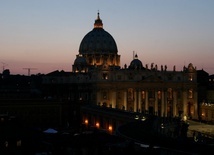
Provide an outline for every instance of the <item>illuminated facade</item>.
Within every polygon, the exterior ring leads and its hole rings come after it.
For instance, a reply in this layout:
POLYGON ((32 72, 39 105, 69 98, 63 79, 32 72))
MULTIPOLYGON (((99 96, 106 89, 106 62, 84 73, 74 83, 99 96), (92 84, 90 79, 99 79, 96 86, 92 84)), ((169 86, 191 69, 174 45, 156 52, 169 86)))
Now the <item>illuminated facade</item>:
MULTIPOLYGON (((79 52, 72 66, 72 71, 66 76, 48 76, 44 77, 44 83, 66 84, 69 87, 67 97, 73 102, 81 104, 87 104, 119 110, 144 114, 149 114, 164 117, 174 117, 178 116, 198 119, 197 82, 197 74, 196 69, 191 62, 188 66, 184 66, 182 71, 176 71, 176 67, 174 65, 173 70, 167 70, 167 65, 158 67, 158 66, 152 63, 144 66, 142 62, 138 58, 137 54, 133 53, 133 59, 129 65, 120 66, 120 58, 115 40, 108 32, 104 30, 102 21, 98 13, 97 18, 94 24, 94 28, 88 33, 84 37, 80 44, 79 52)), ((94 119, 94 126, 101 126, 100 122, 96 122, 96 115, 94 119)), ((88 116, 83 113, 83 117, 86 118, 88 116)), ((91 120, 85 119, 87 122, 91 120)))
POLYGON ((118 54, 116 43, 111 35, 103 29, 103 25, 98 12, 98 16, 94 24, 94 29, 87 34, 83 39, 80 45, 79 54, 76 59, 73 66, 73 72, 75 72, 80 82, 93 83, 91 95, 91 103, 112 108, 117 108, 129 111, 147 113, 162 116, 177 116, 182 114, 187 116, 197 118, 197 77, 196 70, 191 63, 181 71, 176 71, 174 66, 174 70, 170 71, 167 70, 167 66, 161 66, 161 70, 158 70, 158 66, 152 63, 150 68, 149 66, 144 67, 142 63, 135 54, 133 59, 129 66, 120 67, 120 57, 118 54), (84 75, 81 73, 88 73, 84 75))

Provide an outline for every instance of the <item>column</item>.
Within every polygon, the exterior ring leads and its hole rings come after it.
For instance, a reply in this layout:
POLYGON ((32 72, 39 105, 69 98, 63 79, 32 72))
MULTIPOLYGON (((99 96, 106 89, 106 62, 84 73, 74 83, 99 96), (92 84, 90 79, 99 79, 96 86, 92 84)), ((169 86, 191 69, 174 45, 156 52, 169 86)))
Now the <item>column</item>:
POLYGON ((188 107, 186 106, 188 106, 187 101, 187 93, 186 88, 185 91, 184 89, 182 93, 184 94, 182 95, 183 101, 183 116, 187 116, 187 111, 188 107))
POLYGON ((99 91, 97 91, 96 95, 97 101, 96 99, 97 103, 96 104, 100 103, 100 105, 102 105, 101 101, 102 102, 101 96, 101 92, 99 91))
POLYGON ((177 106, 175 105, 179 104, 177 102, 177 92, 175 91, 173 91, 173 118, 174 116, 178 116, 178 115, 177 111, 178 113, 177 109, 177 106))
POLYGON ((158 109, 158 93, 156 89, 155 92, 155 106, 154 104, 155 108, 154 106, 155 114, 156 115, 157 115, 158 109))
POLYGON ((141 104, 142 106, 141 101, 141 90, 139 90, 138 93, 138 108, 140 111, 138 112, 142 112, 142 109, 141 104))
POLYGON ((165 93, 163 89, 161 92, 162 97, 161 98, 161 116, 164 117, 165 116, 164 113, 164 107, 165 97, 164 93, 165 93))
POLYGON ((110 102, 110 103, 112 106, 112 108, 116 108, 116 91, 114 90, 111 92, 112 96, 110 102))
POLYGON ((125 89, 124 94, 124 105, 122 105, 126 108, 123 110, 127 110, 127 91, 125 89))
POLYGON ((168 105, 167 100, 168 102, 167 96, 167 92, 168 94, 167 89, 164 93, 164 113, 165 115, 163 116, 167 117, 167 107, 168 105))
POLYGON ((138 90, 135 90, 134 93, 134 104, 133 111, 136 112, 138 111, 138 107, 137 102, 138 98, 137 97, 137 92, 136 91, 138 90))
POLYGON ((197 119, 198 119, 198 105, 197 100, 198 102, 198 96, 197 98, 198 94, 197 91, 192 92, 194 93, 194 118, 197 119))
POLYGON ((145 93, 145 111, 148 112, 148 90, 146 90, 145 93))

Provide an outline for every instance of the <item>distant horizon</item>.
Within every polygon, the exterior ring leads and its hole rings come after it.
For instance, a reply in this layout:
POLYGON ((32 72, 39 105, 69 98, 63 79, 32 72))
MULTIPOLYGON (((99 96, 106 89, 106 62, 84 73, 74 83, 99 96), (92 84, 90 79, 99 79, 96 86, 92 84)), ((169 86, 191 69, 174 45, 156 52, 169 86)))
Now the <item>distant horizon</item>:
POLYGON ((80 44, 85 35, 93 29, 93 25, 99 11, 101 20, 103 21, 103 28, 112 35, 116 42, 121 61, 120 66, 129 65, 133 59, 132 55, 133 51, 138 54, 138 59, 145 65, 157 64, 159 71, 161 66, 167 65, 167 70, 173 70, 173 66, 176 65, 176 71, 183 71, 183 66, 187 66, 190 62, 198 70, 204 70, 210 75, 214 74, 214 20, 213 16, 214 12, 214 0, 208 0, 204 1, 198 0, 160 0, 136 0, 134 3, 128 0, 106 1, 102 1, 94 0, 90 2, 84 0, 80 1, 36 0, 38 1, 20 0, 14 0, 10 1, 4 1, 0 2, 0 12, 1 16, 0 21, 1 36, 0 40, 1 44, 0 49, 1 56, 0 61, 2 69, 9 69, 11 74, 28 75, 28 70, 23 68, 33 68, 30 74, 46 74, 56 70, 70 72, 79 49, 80 44))

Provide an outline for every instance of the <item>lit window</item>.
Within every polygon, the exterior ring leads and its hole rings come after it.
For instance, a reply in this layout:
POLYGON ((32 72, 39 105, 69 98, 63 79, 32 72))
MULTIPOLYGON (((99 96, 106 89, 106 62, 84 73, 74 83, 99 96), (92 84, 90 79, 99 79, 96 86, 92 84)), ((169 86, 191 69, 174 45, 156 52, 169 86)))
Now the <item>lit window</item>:
POLYGON ((107 73, 103 73, 103 79, 108 79, 108 74, 107 73))
POLYGON ((192 81, 193 79, 192 75, 189 75, 189 81, 192 81))

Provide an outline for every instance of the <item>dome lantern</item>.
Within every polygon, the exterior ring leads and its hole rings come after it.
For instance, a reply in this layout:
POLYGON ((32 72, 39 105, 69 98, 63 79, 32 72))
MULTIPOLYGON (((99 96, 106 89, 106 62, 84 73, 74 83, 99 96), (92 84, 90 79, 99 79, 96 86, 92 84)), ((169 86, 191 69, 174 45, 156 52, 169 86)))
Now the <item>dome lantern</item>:
POLYGON ((97 16, 97 20, 96 18, 94 25, 94 28, 103 28, 103 24, 101 18, 100 20, 99 12, 98 12, 97 16))

